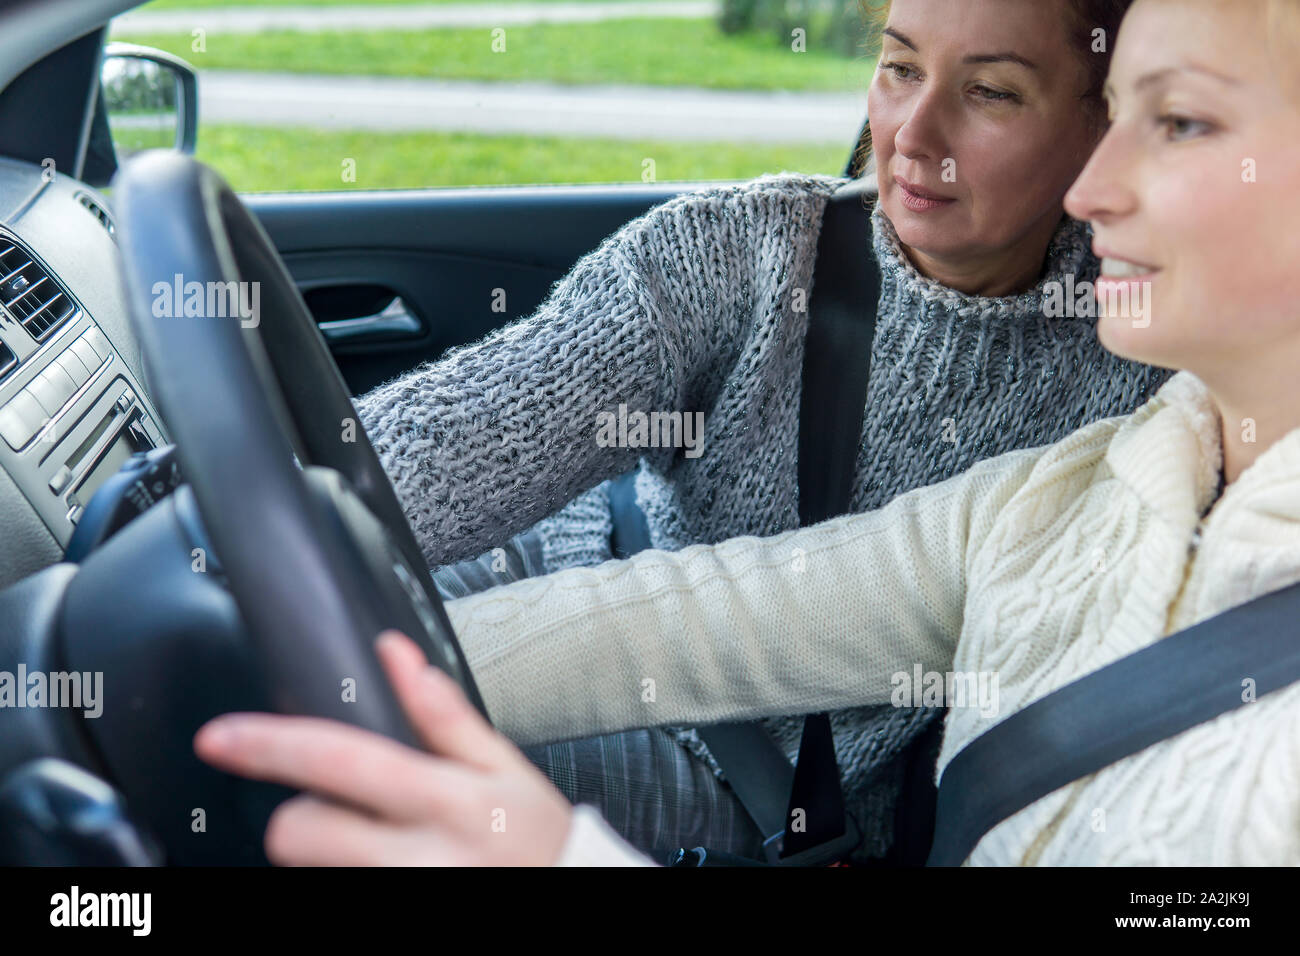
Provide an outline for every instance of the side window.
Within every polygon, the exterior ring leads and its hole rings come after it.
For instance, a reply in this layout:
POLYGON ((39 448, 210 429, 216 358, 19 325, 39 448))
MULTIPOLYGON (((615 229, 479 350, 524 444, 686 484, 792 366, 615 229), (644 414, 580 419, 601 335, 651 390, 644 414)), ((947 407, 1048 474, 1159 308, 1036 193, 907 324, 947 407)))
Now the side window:
POLYGON ((786 170, 840 175, 866 112, 866 92, 876 60, 860 8, 875 0, 523 0, 492 3, 455 0, 154 0, 115 19, 109 37, 174 53, 192 64, 199 74, 198 154, 243 192, 448 187, 473 185, 735 180, 786 170))

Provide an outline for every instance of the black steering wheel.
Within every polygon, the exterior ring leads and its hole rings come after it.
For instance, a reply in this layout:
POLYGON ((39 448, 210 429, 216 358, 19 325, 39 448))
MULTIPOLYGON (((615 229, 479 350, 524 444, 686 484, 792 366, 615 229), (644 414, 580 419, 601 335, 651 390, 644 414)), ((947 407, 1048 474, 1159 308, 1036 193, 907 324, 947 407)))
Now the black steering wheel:
POLYGON ((140 343, 150 390, 177 447, 182 469, 254 646, 273 705, 280 712, 335 718, 416 746, 416 739, 372 650, 375 637, 387 627, 402 630, 423 646, 430 661, 453 676, 485 717, 484 706, 400 504, 356 415, 349 392, 309 311, 265 231, 217 172, 177 151, 152 151, 133 158, 114 180, 115 203, 133 326, 140 343))

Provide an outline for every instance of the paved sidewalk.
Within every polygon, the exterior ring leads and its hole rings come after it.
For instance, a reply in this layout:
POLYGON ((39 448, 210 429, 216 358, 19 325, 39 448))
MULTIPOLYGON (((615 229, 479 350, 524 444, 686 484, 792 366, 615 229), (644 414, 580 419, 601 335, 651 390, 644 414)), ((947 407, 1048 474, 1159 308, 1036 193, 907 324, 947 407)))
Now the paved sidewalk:
POLYGON ((867 90, 845 93, 715 91, 673 87, 619 86, 565 86, 552 84, 449 81, 396 78, 204 71, 199 78, 199 122, 397 131, 443 130, 630 139, 783 143, 851 143, 866 113, 867 90))
POLYGON ((111 36, 139 35, 149 33, 188 33, 199 27, 210 33, 258 33, 272 30, 306 32, 343 31, 418 30, 445 27, 481 27, 559 22, 587 22, 635 18, 703 19, 716 16, 720 8, 720 0, 618 0, 614 2, 555 2, 306 7, 210 8, 130 12, 112 20, 111 36))

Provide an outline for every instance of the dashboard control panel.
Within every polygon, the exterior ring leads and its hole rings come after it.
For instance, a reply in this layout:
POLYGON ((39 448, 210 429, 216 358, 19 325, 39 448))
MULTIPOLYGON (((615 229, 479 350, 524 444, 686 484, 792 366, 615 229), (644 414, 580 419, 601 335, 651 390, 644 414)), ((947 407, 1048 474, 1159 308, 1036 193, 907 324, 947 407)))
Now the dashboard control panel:
POLYGON ((100 328, 46 266, 14 237, 0 231, 0 310, 0 464, 31 503, 60 545, 66 548, 86 504, 97 489, 136 453, 164 445, 164 438, 133 375, 100 328))

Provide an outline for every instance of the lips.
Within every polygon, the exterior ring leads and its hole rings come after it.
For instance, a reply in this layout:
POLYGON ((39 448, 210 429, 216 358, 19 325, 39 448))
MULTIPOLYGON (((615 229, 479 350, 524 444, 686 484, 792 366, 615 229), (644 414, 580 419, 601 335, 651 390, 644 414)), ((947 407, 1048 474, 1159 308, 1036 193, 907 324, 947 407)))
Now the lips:
POLYGON ((1149 267, 1135 263, 1112 258, 1106 258, 1101 261, 1101 275, 1106 278, 1125 279, 1137 278, 1151 274, 1153 270, 1149 267))
POLYGON ((940 195, 917 184, 913 184, 899 176, 894 176, 895 181, 899 188, 901 202, 908 209, 914 212, 927 212, 947 207, 956 202, 954 198, 940 195))
POLYGON ((1159 268, 1128 257, 1094 243, 1094 253, 1101 262, 1100 276, 1104 279, 1112 279, 1122 281, 1148 277, 1160 271, 1159 268))
POLYGON ((918 198, 934 201, 950 202, 955 200, 951 197, 945 196, 926 189, 918 184, 911 183, 899 176, 895 176, 895 181, 900 187, 918 198))

